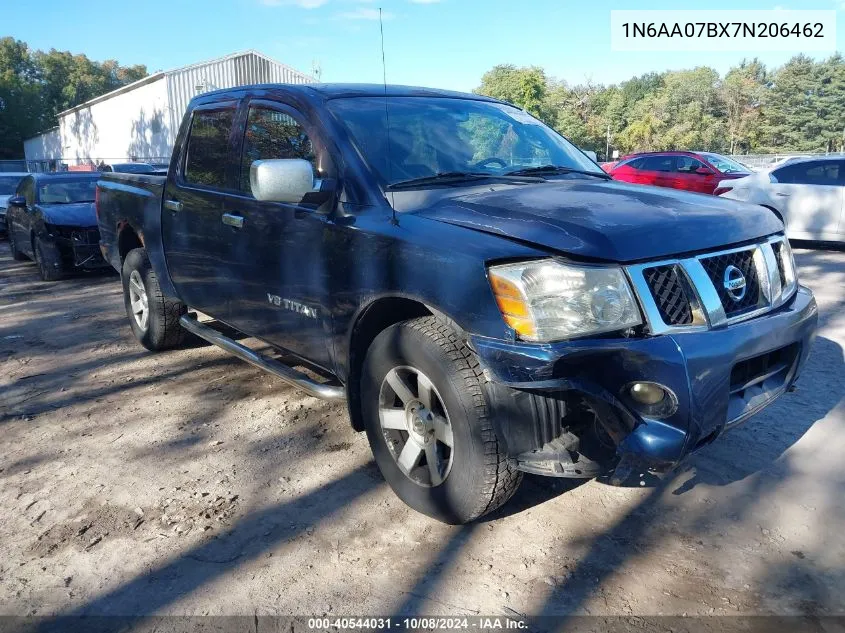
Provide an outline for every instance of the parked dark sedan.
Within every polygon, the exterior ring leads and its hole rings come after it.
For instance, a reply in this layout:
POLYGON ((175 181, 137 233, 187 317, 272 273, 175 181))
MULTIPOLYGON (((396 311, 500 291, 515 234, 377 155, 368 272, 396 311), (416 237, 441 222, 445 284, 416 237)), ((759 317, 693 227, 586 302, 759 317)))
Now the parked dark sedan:
POLYGON ((106 265, 99 250, 99 234, 94 206, 95 188, 99 173, 70 173, 66 174, 31 174, 21 181, 14 196, 8 200, 7 221, 10 244, 14 258, 20 260, 27 256, 37 263, 42 280, 49 281, 60 279, 65 273, 75 269, 99 268, 106 265))

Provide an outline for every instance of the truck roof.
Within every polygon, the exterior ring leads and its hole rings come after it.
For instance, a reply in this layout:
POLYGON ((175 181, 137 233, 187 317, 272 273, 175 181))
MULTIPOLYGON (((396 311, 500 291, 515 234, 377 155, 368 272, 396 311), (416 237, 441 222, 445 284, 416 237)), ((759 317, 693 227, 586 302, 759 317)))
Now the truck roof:
POLYGON ((501 101, 482 95, 472 93, 421 87, 398 85, 342 83, 317 83, 315 84, 258 84, 242 86, 203 93, 197 98, 254 90, 277 90, 289 93, 298 93, 315 97, 321 97, 326 100, 339 98, 358 97, 378 97, 382 96, 397 97, 407 96, 426 97, 456 98, 495 102, 501 101))

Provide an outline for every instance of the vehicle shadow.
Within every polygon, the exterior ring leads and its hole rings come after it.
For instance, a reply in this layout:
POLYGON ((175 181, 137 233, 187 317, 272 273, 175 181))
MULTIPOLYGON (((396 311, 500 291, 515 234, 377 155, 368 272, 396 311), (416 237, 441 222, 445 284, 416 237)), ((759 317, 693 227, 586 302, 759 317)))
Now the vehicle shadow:
POLYGON ((296 537, 315 525, 330 518, 354 502, 376 491, 384 482, 371 463, 356 468, 333 481, 301 496, 249 514, 224 533, 215 538, 196 545, 174 558, 71 611, 40 621, 39 631, 70 630, 88 630, 82 616, 120 616, 128 618, 156 613, 207 584, 212 583, 246 562, 260 556, 269 550, 285 544, 292 544, 296 537), (326 503, 330 499, 335 499, 335 503, 326 503))

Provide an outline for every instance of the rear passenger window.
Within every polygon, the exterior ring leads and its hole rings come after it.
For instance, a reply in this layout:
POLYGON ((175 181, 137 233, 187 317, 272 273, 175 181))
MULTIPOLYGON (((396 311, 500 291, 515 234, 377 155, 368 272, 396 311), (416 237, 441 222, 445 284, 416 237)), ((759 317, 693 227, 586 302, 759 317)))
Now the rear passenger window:
POLYGON ((234 108, 217 110, 200 110, 193 113, 185 167, 185 180, 189 183, 223 188, 226 184, 225 175, 228 153, 228 145, 235 112, 234 108))
POLYGON ((790 164, 772 172, 778 183, 795 184, 825 185, 834 186, 841 184, 840 177, 840 161, 809 161, 790 164))
POLYGON ((673 170, 674 156, 650 156, 645 158, 643 164, 640 169, 648 171, 669 172, 673 170))
POLYGON ((311 162, 316 174, 318 172, 312 142, 301 125, 287 113, 268 108, 250 107, 245 131, 240 173, 240 190, 251 194, 250 179, 250 167, 254 161, 270 159, 303 159, 311 162))

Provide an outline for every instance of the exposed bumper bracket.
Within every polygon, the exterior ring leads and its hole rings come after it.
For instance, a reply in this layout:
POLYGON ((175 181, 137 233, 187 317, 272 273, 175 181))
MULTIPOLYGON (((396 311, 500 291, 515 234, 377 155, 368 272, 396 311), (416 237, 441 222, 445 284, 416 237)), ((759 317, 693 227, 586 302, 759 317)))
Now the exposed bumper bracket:
POLYGON ((523 453, 517 457, 517 469, 529 473, 540 475, 565 478, 579 478, 590 479, 600 476, 606 470, 599 463, 590 459, 578 452, 578 438, 565 434, 547 443, 540 449, 523 453))

